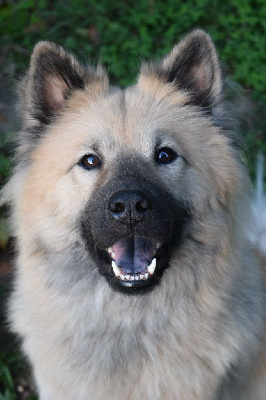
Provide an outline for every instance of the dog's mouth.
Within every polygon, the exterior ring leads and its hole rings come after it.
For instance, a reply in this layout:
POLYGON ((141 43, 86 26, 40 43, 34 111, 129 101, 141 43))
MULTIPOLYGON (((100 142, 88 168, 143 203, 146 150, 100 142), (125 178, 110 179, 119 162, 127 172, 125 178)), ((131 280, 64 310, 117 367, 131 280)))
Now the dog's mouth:
POLYGON ((147 289, 158 283, 162 271, 162 267, 165 266, 165 260, 168 246, 157 241, 137 236, 134 236, 118 241, 104 250, 97 248, 97 253, 98 259, 102 267, 104 266, 105 274, 111 284, 127 291, 136 291, 142 289, 147 289))

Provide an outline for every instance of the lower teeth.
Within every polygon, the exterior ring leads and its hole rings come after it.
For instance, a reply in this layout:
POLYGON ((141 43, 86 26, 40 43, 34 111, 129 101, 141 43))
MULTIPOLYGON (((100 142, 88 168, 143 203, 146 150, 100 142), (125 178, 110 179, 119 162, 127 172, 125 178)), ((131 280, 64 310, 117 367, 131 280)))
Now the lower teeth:
POLYGON ((107 249, 109 254, 113 259, 111 263, 112 267, 114 273, 116 278, 121 280, 124 281, 132 281, 130 282, 137 281, 141 281, 146 280, 154 275, 154 274, 156 267, 156 258, 154 257, 151 263, 147 268, 146 270, 141 272, 142 273, 134 274, 125 274, 121 268, 116 264, 115 260, 115 256, 114 252, 112 248, 108 248, 110 249, 107 249))
POLYGON ((138 275, 126 275, 126 276, 121 274, 118 278, 124 281, 125 280, 129 281, 133 281, 146 280, 149 276, 149 274, 141 275, 142 276, 138 275))
POLYGON ((131 281, 146 280, 154 274, 156 267, 156 258, 154 258, 151 263, 146 270, 147 271, 137 274, 129 274, 125 275, 121 269, 121 268, 117 266, 116 262, 113 259, 112 264, 112 268, 114 273, 116 277, 124 281, 124 280, 131 281))

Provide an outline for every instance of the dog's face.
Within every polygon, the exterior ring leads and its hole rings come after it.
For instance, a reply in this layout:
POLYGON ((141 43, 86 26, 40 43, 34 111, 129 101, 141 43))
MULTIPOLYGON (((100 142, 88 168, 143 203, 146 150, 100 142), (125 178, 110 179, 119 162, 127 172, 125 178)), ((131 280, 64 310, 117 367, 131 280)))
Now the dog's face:
MULTIPOLYGON (((146 97, 147 105, 143 107, 144 94, 133 88, 125 92, 114 93, 116 111, 115 119, 110 124, 108 120, 112 113, 112 103, 109 98, 102 105, 101 109, 106 117, 102 119, 98 114, 97 119, 101 131, 81 158, 77 166, 77 174, 85 180, 93 179, 95 189, 88 200, 80 218, 83 237, 91 254, 95 257, 101 272, 105 274, 111 284, 128 289, 139 289, 148 288, 158 281, 163 270, 168 264, 172 248, 181 241, 185 224, 189 217, 189 204, 181 188, 182 173, 186 164, 175 140, 163 131, 163 123, 160 127, 160 116, 153 115, 152 125, 150 111, 157 106, 151 104, 150 99, 146 97), (180 181, 179 192, 171 190, 171 184, 175 186, 177 176, 180 181), (135 110, 134 115, 125 115, 124 109, 135 110), (159 118, 154 126, 154 118, 159 118)), ((165 110, 171 117, 171 112, 166 105, 165 110)))
POLYGON ((85 245, 89 259, 93 261, 112 286, 127 293, 141 293, 151 288, 160 281, 173 256, 178 257, 178 251, 187 240, 196 240, 195 226, 202 221, 210 210, 218 209, 226 203, 228 194, 237 181, 234 172, 234 157, 228 149, 228 138, 224 135, 216 114, 220 110, 221 84, 220 71, 214 47, 208 35, 201 31, 196 31, 189 35, 165 58, 158 64, 143 67, 136 85, 123 90, 110 87, 105 74, 102 70, 84 70, 74 58, 55 45, 45 42, 36 46, 32 58, 30 70, 23 83, 24 107, 24 129, 17 155, 27 166, 22 185, 21 207, 25 216, 24 223, 37 239, 58 251, 78 240, 85 245))

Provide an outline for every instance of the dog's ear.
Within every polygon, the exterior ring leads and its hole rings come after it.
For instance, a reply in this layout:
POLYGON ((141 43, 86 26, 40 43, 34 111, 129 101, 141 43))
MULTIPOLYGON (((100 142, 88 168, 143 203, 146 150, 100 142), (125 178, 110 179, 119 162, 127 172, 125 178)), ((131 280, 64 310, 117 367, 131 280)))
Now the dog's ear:
POLYGON ((206 32, 197 29, 188 34, 182 41, 175 46, 171 52, 157 64, 143 66, 142 74, 150 73, 155 74, 159 79, 166 83, 174 85, 178 89, 188 92, 192 103, 207 108, 215 105, 221 100, 222 86, 221 72, 215 47, 210 37, 206 32))
POLYGON ((35 47, 32 54, 29 70, 21 85, 21 104, 24 109, 30 118, 34 118, 44 124, 48 124, 52 117, 56 116, 63 108, 66 100, 73 90, 79 89, 83 89, 85 85, 86 72, 73 56, 65 51, 59 46, 49 42, 39 42, 35 47))

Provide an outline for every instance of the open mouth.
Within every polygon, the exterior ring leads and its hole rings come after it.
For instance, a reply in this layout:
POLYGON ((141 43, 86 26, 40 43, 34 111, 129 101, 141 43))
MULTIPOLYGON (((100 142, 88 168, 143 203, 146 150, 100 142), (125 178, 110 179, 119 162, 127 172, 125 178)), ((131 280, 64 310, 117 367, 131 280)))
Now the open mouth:
POLYGON ((157 283, 160 275, 159 271, 162 265, 162 261, 165 251, 165 246, 154 240, 137 236, 133 236, 126 239, 121 240, 104 250, 97 249, 98 257, 100 262, 105 264, 106 268, 104 269, 109 271, 109 282, 124 289, 139 290, 137 289, 147 288, 157 283))

